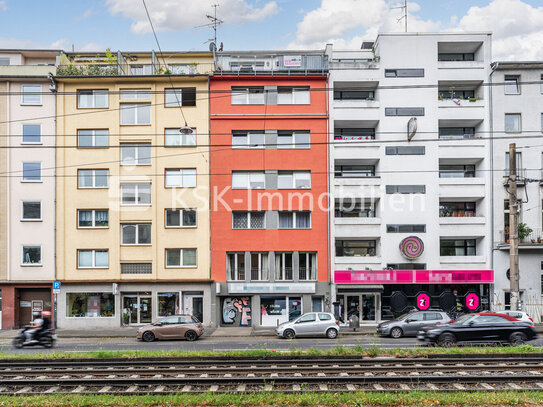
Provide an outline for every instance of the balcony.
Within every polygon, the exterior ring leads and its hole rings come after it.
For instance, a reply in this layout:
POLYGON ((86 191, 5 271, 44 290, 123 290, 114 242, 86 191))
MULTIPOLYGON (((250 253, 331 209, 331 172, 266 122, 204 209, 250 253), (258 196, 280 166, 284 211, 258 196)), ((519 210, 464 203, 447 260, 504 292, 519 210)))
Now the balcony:
POLYGON ((54 64, 49 65, 0 65, 0 76, 42 76, 46 77, 51 72, 54 76, 56 72, 56 68, 54 64))
POLYGON ((443 201, 441 198, 467 198, 476 199, 485 197, 485 178, 474 177, 476 178, 439 178, 439 198, 443 201))
MULTIPOLYGON (((527 170, 524 168, 517 168, 516 175, 517 178, 516 181, 517 186, 524 186, 526 183, 527 170)), ((509 182, 509 169, 505 169, 503 173, 503 186, 507 186, 509 182)))
POLYGON ((482 80, 485 73, 484 54, 483 41, 448 41, 446 42, 438 42, 438 69, 443 71, 439 73, 448 79, 465 78, 467 74, 464 70, 469 69, 475 71, 470 73, 470 77, 479 76, 482 80))
POLYGON ((334 218, 335 235, 339 238, 357 238, 361 236, 370 237, 376 237, 381 235, 381 218, 375 218, 347 217, 345 218, 334 218))
MULTIPOLYGON (((543 229, 533 229, 530 233, 519 241, 519 249, 543 250, 543 229)), ((501 250, 509 250, 509 232, 508 228, 500 231, 499 241, 497 244, 497 248, 501 250)))
POLYGON ((300 74, 304 75, 311 74, 326 74, 328 71, 328 57, 323 54, 314 53, 312 54, 257 54, 249 53, 238 53, 234 54, 220 53, 216 54, 216 65, 215 69, 218 74, 254 75, 261 74, 300 74))
POLYGON ((466 267, 466 265, 478 265, 486 263, 486 256, 440 256, 440 263, 444 265, 452 265, 452 267, 448 266, 444 266, 444 268, 454 268, 457 264, 459 266, 466 267))
POLYGON ((379 256, 354 256, 348 257, 350 256, 338 257, 333 258, 336 265, 343 265, 344 267, 355 266, 352 268, 359 268, 364 265, 374 265, 382 263, 382 258, 379 256))

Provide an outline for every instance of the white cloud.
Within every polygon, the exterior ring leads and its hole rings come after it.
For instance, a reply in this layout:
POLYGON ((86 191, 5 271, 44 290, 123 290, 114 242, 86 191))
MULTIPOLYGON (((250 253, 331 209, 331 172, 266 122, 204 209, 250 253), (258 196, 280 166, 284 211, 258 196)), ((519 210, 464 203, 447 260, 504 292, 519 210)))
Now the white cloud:
MULTIPOLYGON (((147 0, 147 5, 153 24, 158 31, 191 29, 196 26, 210 23, 205 14, 212 14, 211 2, 202 0, 196 1, 162 0, 147 0)), ((248 22, 258 21, 275 14, 280 10, 276 1, 271 1, 260 7, 255 7, 246 0, 221 0, 216 16, 227 24, 242 24, 248 22)), ((119 14, 133 21, 130 29, 136 33, 148 33, 151 29, 142 3, 131 0, 106 0, 111 14, 119 14)))
POLYGON ((106 48, 101 45, 101 44, 91 42, 86 44, 81 47, 77 47, 76 45, 76 51, 87 52, 96 51, 100 51, 104 52, 106 48))
POLYGON ((74 18, 75 21, 80 21, 89 18, 94 15, 98 13, 92 9, 87 9, 82 13, 74 18))
POLYGON ((8 9, 6 1, 0 1, 0 12, 4 12, 8 9))

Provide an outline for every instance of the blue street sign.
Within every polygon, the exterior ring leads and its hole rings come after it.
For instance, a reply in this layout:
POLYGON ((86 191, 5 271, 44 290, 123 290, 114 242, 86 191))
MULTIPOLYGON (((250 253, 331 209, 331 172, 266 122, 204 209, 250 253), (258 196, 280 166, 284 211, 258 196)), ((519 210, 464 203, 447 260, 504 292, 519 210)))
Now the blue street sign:
POLYGON ((57 289, 60 290, 61 286, 61 282, 53 282, 53 289, 57 289))

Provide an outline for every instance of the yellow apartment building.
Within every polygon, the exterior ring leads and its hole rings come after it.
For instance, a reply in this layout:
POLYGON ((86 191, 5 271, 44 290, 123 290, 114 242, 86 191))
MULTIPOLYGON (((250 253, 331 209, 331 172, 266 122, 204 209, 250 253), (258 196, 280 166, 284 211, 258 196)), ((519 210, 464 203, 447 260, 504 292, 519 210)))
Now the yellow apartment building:
POLYGON ((56 247, 57 281, 62 282, 58 299, 58 328, 103 328, 150 323, 161 317, 183 313, 192 314, 206 325, 211 324, 211 311, 214 307, 210 276, 209 175, 209 77, 213 70, 213 55, 207 52, 177 52, 158 54, 152 52, 106 53, 97 54, 65 53, 59 57, 57 76, 57 120, 56 247))

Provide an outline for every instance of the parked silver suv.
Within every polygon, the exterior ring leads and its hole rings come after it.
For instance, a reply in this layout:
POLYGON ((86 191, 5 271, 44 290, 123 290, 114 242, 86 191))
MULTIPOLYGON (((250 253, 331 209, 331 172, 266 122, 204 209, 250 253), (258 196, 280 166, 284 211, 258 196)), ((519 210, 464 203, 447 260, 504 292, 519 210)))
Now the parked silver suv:
POLYGON ((297 336, 325 336, 331 339, 335 339, 339 333, 339 326, 333 314, 322 312, 310 312, 302 315, 292 321, 287 322, 280 325, 276 328, 276 333, 279 337, 283 337, 288 339, 292 339, 297 336))
POLYGON ((451 318, 444 311, 418 311, 406 314, 394 320, 383 322, 378 325, 377 329, 377 333, 382 336, 390 336, 394 338, 399 338, 403 336, 416 336, 420 328, 424 326, 431 325, 446 324, 452 322, 451 318))

